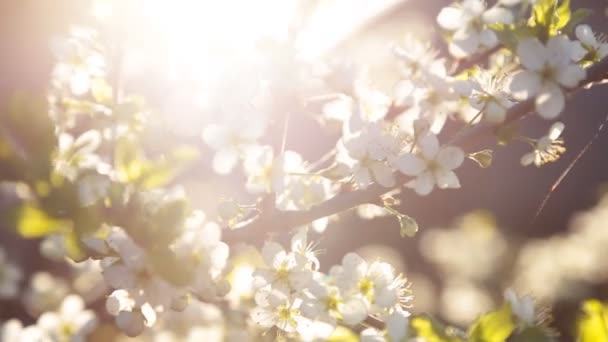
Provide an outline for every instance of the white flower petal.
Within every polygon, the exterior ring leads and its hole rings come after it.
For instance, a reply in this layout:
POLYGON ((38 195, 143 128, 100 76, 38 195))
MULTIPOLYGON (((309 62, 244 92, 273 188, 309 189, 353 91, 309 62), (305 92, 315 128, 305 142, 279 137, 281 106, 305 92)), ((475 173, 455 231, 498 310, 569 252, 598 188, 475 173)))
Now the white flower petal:
POLYGON ((212 162, 213 169, 216 173, 224 175, 230 173, 236 165, 239 157, 238 152, 235 148, 228 147, 217 151, 214 155, 212 162))
POLYGON ((455 188, 460 188, 460 183, 458 178, 454 172, 447 170, 438 170, 434 172, 435 178, 437 184, 440 189, 455 188))
POLYGON ((541 78, 538 73, 532 71, 526 70, 522 70, 513 75, 509 82, 508 87, 510 91, 516 99, 520 100, 524 100, 529 98, 537 94, 541 87, 542 82, 541 78))
POLYGON ((435 179, 431 173, 427 171, 419 175, 413 182, 414 189, 416 193, 422 196, 426 196, 433 190, 435 183, 435 179))
POLYGON ((360 299, 356 298, 352 298, 344 303, 341 309, 341 313, 343 317, 343 321, 348 325, 355 325, 363 321, 368 315, 367 307, 365 303, 360 299))
POLYGON ((519 56, 521 64, 528 69, 534 71, 540 71, 543 67, 545 62, 548 58, 546 48, 538 39, 534 38, 523 39, 518 45, 517 48, 517 55, 519 56))
POLYGON ((408 329, 408 317, 404 312, 400 311, 394 311, 388 318, 386 321, 386 327, 388 334, 392 341, 402 341, 406 337, 408 329))
POLYGON ((523 155, 520 161, 521 165, 524 166, 528 166, 534 163, 536 157, 534 152, 529 152, 531 153, 525 153, 527 154, 523 155))
POLYGON ((395 165, 399 170, 401 172, 406 175, 411 176, 416 176, 426 169, 427 166, 424 160, 415 155, 411 153, 405 153, 396 160, 395 165))
POLYGON ((565 127, 565 125, 561 122, 555 122, 550 128, 548 136, 551 141, 556 140, 560 136, 563 131, 565 127))
POLYGON ((598 42, 589 25, 583 24, 585 25, 579 25, 576 27, 575 34, 577 38, 578 39, 584 44, 589 46, 594 47, 598 46, 598 42))
POLYGON ((395 184, 395 178, 392 169, 387 165, 383 162, 376 162, 371 165, 371 170, 375 180, 377 183, 385 187, 393 187, 395 184))
POLYGON ((494 7, 484 12, 482 16, 483 20, 486 24, 494 24, 498 23, 511 24, 513 21, 513 15, 511 11, 501 7, 494 7))
POLYGON ((424 158, 427 160, 434 160, 436 156, 439 151, 439 145, 440 147, 439 141, 436 135, 432 134, 428 134, 418 139, 418 145, 424 158))
POLYGON ((451 170, 458 168, 463 162, 465 156, 463 150, 457 147, 452 146, 448 146, 441 149, 437 156, 437 161, 444 169, 451 170))
POLYGON ((562 85, 568 88, 573 88, 577 86, 585 77, 586 72, 583 68, 578 65, 574 64, 570 64, 566 66, 558 69, 556 77, 558 82, 562 85))
POLYGON ((565 97, 561 89, 555 84, 551 84, 544 87, 540 94, 536 97, 535 106, 536 104, 536 109, 540 116, 546 119, 553 119, 557 117, 563 110, 565 105, 565 97))
POLYGON ((440 26, 444 29, 451 31, 458 29, 462 24, 463 17, 463 13, 460 8, 452 7, 443 7, 437 17, 437 21, 440 26))
POLYGON ((477 52, 481 44, 481 34, 477 31, 473 29, 468 29, 466 30, 460 30, 455 33, 450 43, 449 50, 454 57, 461 58, 469 56, 477 52))

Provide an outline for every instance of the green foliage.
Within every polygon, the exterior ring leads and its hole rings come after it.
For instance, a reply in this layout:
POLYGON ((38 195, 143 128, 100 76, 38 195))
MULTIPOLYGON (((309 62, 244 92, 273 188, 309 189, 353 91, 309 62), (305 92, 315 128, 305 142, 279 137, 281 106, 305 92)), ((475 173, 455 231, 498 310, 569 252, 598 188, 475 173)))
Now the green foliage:
POLYGON ((532 15, 528 22, 528 26, 537 30, 536 33, 538 33, 540 38, 544 40, 559 33, 570 22, 572 15, 570 7, 570 0, 538 0, 532 9, 532 15))
POLYGON ((343 326, 338 326, 335 330, 332 335, 328 337, 327 341, 330 342, 355 342, 359 341, 359 338, 357 334, 356 334, 351 330, 343 326))
POLYGON ((423 338, 426 342, 462 342, 465 340, 460 337, 457 330, 452 328, 447 328, 439 323, 432 320, 428 317, 422 316, 411 318, 410 324, 410 328, 413 332, 415 336, 423 338))
POLYGON ((582 305, 582 312, 577 321, 577 333, 579 342, 585 342, 608 341, 608 305, 596 300, 587 300, 582 305))
POLYGON ((19 235, 25 238, 37 238, 56 233, 67 232, 71 230, 71 222, 64 220, 59 220, 49 216, 45 211, 32 205, 27 204, 14 209, 13 209, 9 215, 9 221, 13 227, 15 227, 19 235))
POLYGON ((489 149, 484 150, 472 153, 468 155, 469 158, 474 161, 482 168, 487 168, 491 166, 493 158, 493 151, 489 149))
POLYGON ((511 334, 515 328, 515 324, 512 318, 511 308, 509 304, 504 304, 499 310, 485 314, 479 318, 477 320, 469 329, 469 342, 504 342, 511 334))
POLYGON ((125 183, 131 183, 143 190, 148 190, 168 185, 187 165, 198 157, 198 153, 195 149, 185 146, 178 147, 167 155, 162 156, 156 160, 150 160, 146 159, 143 152, 135 139, 123 137, 117 141, 114 157, 115 167, 125 183))

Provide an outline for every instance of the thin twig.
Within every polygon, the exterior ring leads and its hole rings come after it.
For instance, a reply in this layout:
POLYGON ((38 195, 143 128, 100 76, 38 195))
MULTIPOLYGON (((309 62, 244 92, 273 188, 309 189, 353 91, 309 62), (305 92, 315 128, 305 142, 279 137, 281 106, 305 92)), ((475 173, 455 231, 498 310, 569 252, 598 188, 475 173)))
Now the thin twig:
POLYGON ((577 155, 575 158, 561 174, 552 186, 550 190, 544 198, 541 204, 537 210, 532 220, 533 224, 537 220, 540 214, 545 207, 552 194, 561 183, 566 176, 572 169, 574 166, 586 152, 589 148, 597 139, 606 126, 608 122, 608 114, 603 123, 599 127, 594 135, 585 146, 577 155))
MULTIPOLYGON (((345 211, 359 205, 376 202, 377 198, 394 189, 385 187, 374 183, 364 189, 340 193, 308 210, 300 211, 286 211, 272 210, 262 213, 258 219, 239 229, 227 231, 225 235, 226 240, 237 239, 251 242, 263 240, 269 232, 279 229, 287 229, 308 224, 318 219, 345 211)), ((467 129, 452 142, 462 147, 474 144, 486 135, 494 136, 497 126, 485 123, 481 123, 467 129)), ((587 69, 587 77, 572 92, 602 80, 608 73, 608 57, 604 59, 587 69)), ((522 118, 534 110, 534 98, 513 105, 507 112, 505 124, 509 124, 522 118)), ((396 172, 397 184, 403 184, 408 181, 408 177, 396 172)))

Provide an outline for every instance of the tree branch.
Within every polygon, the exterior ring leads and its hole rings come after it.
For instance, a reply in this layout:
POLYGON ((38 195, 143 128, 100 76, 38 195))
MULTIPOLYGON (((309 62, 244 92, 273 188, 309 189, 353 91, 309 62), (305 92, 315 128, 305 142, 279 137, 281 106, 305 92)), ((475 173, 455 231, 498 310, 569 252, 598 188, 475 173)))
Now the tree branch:
MULTIPOLYGON (((393 190, 374 183, 365 189, 339 193, 333 197, 307 210, 301 211, 281 211, 274 208, 262 212, 259 218, 238 229, 226 231, 224 235, 227 240, 249 242, 263 241, 268 233, 280 229, 287 229, 305 225, 324 217, 339 213, 363 204, 377 203, 380 196, 393 190)), ((499 126, 484 123, 469 127, 453 141, 453 145, 469 146, 477 141, 486 134, 494 134, 499 126)), ((603 80, 608 73, 608 56, 587 69, 587 76, 578 86, 569 92, 569 94, 603 80)), ((513 105, 509 110, 504 124, 512 123, 522 118, 534 110, 534 98, 513 105)), ((396 172, 397 184, 403 184, 407 181, 408 177, 396 172)))

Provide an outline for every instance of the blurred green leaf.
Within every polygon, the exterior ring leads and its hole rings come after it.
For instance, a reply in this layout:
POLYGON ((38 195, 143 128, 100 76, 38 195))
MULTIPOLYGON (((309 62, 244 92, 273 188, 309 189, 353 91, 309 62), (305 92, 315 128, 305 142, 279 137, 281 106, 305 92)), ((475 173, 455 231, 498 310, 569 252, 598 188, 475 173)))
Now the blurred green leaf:
POLYGON ((78 234, 74 231, 64 235, 64 239, 65 247, 68 257, 74 261, 79 262, 83 261, 89 257, 85 252, 85 251, 82 245, 78 234))
POLYGON ((587 300, 582 305, 582 312, 577 321, 577 326, 578 342, 585 342, 608 341, 608 306, 597 300, 587 300))
POLYGON ((359 336, 356 334, 351 330, 343 326, 338 326, 335 330, 332 335, 328 337, 327 341, 330 342, 355 342, 359 341, 359 336))
POLYGON ((485 150, 480 151, 469 154, 468 157, 474 161, 482 168, 487 168, 491 166, 493 158, 493 151, 489 149, 485 149, 485 150))
POLYGON ((485 314, 478 318, 472 325, 469 330, 469 342, 503 342, 508 338, 515 329, 515 325, 512 318, 511 308, 509 304, 504 304, 499 310, 485 314))
POLYGON ((26 204, 13 211, 12 223, 21 237, 28 238, 37 238, 56 233, 66 232, 71 229, 71 221, 59 220, 51 217, 44 211, 32 205, 26 204))
POLYGON ((419 229, 418 223, 411 217, 407 215, 403 214, 402 214, 398 216, 398 217, 400 225, 400 233, 401 237, 414 237, 418 231, 419 229))
POLYGON ((422 338, 427 342, 461 342, 464 340, 455 334, 456 331, 450 328, 446 328, 434 321, 427 317, 419 316, 411 319, 410 324, 410 328, 414 331, 415 335, 414 336, 422 338))

